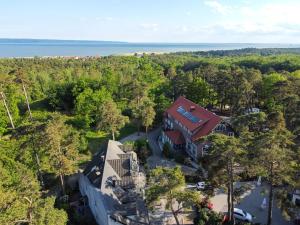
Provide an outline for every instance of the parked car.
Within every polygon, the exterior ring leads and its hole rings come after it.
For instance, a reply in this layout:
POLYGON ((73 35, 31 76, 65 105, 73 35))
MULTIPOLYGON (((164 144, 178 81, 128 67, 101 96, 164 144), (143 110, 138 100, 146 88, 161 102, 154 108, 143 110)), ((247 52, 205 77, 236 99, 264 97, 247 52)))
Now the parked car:
POLYGON ((186 188, 190 188, 190 189, 194 188, 198 190, 204 190, 206 186, 206 183, 204 181, 200 181, 202 182, 198 182, 197 184, 187 184, 186 188))
POLYGON ((253 216, 249 213, 243 210, 238 208, 234 208, 234 217, 239 220, 241 220, 247 222, 252 222, 252 218, 253 216))
POLYGON ((202 182, 199 182, 196 184, 196 188, 199 190, 204 190, 206 186, 206 184, 203 180, 202 182))

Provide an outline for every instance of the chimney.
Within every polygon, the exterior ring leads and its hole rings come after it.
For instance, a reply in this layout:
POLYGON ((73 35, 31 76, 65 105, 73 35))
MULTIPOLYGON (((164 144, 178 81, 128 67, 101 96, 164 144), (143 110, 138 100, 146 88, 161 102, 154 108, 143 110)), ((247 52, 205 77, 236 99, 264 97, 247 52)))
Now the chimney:
POLYGON ((190 107, 190 112, 191 112, 195 110, 195 106, 193 105, 191 106, 190 107))

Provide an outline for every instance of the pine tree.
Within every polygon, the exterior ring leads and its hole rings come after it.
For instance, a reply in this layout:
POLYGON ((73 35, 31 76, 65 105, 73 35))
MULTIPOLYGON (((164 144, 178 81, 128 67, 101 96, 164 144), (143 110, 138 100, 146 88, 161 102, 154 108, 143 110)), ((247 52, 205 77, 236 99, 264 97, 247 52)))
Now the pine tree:
POLYGON ((225 135, 221 134, 212 134, 206 139, 211 143, 208 159, 209 163, 208 172, 208 174, 211 180, 218 185, 226 184, 227 193, 228 215, 230 224, 234 224, 234 219, 233 212, 234 208, 233 183, 237 180, 237 175, 235 172, 235 168, 242 160, 245 152, 241 143, 239 139, 225 135))
POLYGON ((275 112, 268 115, 267 123, 268 129, 256 136, 253 142, 253 154, 252 167, 255 173, 264 177, 267 179, 269 186, 268 217, 267 224, 270 225, 272 224, 273 203, 274 199, 274 185, 280 185, 284 183, 290 183, 292 178, 293 172, 293 158, 294 152, 290 149, 293 144, 293 136, 290 131, 287 130, 285 126, 285 121, 281 112, 275 112))
POLYGON ((166 206, 170 209, 173 215, 177 225, 180 225, 179 219, 178 217, 181 212, 186 208, 194 206, 201 202, 201 195, 196 191, 187 190, 183 191, 182 190, 185 186, 185 179, 183 173, 179 167, 171 168, 162 167, 158 167, 150 172, 149 183, 149 187, 146 191, 146 197, 147 201, 150 206, 157 201, 164 198, 167 202, 166 206), (177 204, 177 208, 175 207, 177 204))
POLYGON ((6 97, 4 91, 4 85, 8 83, 6 82, 9 82, 9 80, 7 76, 0 76, 0 97, 3 102, 3 104, 5 108, 7 115, 9 118, 10 123, 12 128, 14 129, 15 127, 13 120, 13 118, 8 106, 6 97))
POLYGON ((65 188, 64 179, 65 175, 71 174, 75 171, 76 167, 76 160, 78 156, 77 150, 79 141, 79 134, 73 130, 70 126, 66 125, 63 118, 57 114, 54 114, 52 118, 47 125, 44 134, 45 141, 44 142, 44 146, 46 150, 46 153, 49 158, 48 162, 50 166, 50 171, 52 171, 59 177, 62 190, 62 193, 65 194, 65 188))
POLYGON ((25 99, 31 121, 33 119, 32 116, 29 100, 27 91, 26 86, 29 82, 25 75, 24 74, 23 70, 21 68, 17 68, 19 69, 13 70, 8 74, 16 76, 15 77, 15 82, 19 83, 21 84, 25 99))

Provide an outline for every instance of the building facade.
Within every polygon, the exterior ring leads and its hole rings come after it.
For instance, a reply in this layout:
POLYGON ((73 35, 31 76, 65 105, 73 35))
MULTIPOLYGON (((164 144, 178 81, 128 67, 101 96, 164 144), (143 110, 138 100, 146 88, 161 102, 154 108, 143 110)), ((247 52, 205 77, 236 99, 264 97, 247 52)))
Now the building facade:
POLYGON ((164 114, 163 126, 163 130, 161 135, 161 139, 162 143, 169 143, 173 149, 173 150, 178 151, 182 150, 186 152, 195 162, 201 157, 206 154, 209 147, 209 143, 205 142, 203 138, 213 132, 217 132, 225 134, 230 136, 234 136, 234 132, 229 123, 224 119, 211 112, 187 99, 183 97, 179 97, 166 111, 164 114))
POLYGON ((122 144, 116 141, 109 140, 103 152, 96 154, 86 168, 80 175, 79 182, 79 188, 82 195, 87 197, 89 206, 96 221, 100 225, 119 225, 123 224, 138 225, 147 224, 148 217, 146 207, 142 197, 145 184, 144 174, 139 171, 139 168, 136 154, 133 152, 124 152, 122 149, 122 144))

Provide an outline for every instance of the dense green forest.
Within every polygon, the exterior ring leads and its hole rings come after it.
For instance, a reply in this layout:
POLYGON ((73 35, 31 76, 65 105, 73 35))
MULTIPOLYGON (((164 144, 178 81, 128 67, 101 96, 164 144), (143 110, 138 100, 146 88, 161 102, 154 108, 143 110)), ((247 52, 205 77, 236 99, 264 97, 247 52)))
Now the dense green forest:
POLYGON ((52 189, 44 181, 46 175, 57 177, 62 187, 61 192, 64 193, 64 177, 77 171, 80 165, 90 159, 91 154, 96 152, 105 139, 112 138, 118 139, 138 130, 144 130, 160 124, 164 110, 178 97, 182 95, 204 107, 215 110, 222 114, 236 117, 244 114, 245 110, 256 106, 267 114, 281 111, 288 129, 293 135, 294 142, 299 144, 300 130, 300 58, 297 54, 260 55, 256 54, 235 56, 215 54, 204 56, 189 53, 179 54, 145 55, 141 57, 131 56, 113 56, 97 58, 86 58, 72 59, 62 58, 0 59, 0 178, 0 224, 16 224, 20 223, 43 224, 66 224, 67 218, 65 211, 54 208, 55 200, 47 191, 52 189), (56 149, 63 149, 63 153, 58 153, 56 149))
MULTIPOLYGON (((221 50, 201 51, 197 51, 192 53, 193 55, 200 56, 235 56, 252 55, 254 54, 264 56, 272 55, 287 54, 300 54, 300 48, 242 48, 244 49, 225 50, 221 50)), ((182 52, 178 53, 174 53, 180 55, 191 55, 191 52, 182 52)))

